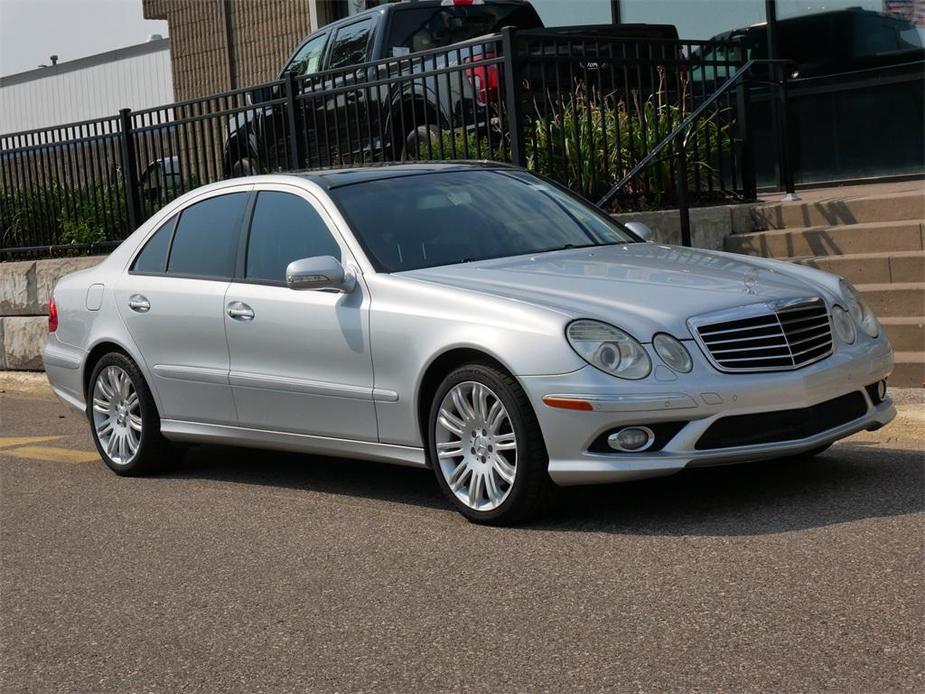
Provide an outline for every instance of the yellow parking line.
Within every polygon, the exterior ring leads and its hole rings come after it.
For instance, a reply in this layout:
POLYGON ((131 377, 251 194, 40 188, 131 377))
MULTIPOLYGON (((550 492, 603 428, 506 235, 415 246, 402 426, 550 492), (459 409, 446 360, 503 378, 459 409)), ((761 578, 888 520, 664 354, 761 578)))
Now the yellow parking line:
POLYGON ((22 446, 59 439, 63 436, 27 436, 23 437, 0 437, 0 448, 5 448, 15 446, 22 446))
POLYGON ((3 451, 4 455, 50 462, 73 463, 84 463, 99 460, 99 454, 95 452, 40 446, 23 446, 3 451))

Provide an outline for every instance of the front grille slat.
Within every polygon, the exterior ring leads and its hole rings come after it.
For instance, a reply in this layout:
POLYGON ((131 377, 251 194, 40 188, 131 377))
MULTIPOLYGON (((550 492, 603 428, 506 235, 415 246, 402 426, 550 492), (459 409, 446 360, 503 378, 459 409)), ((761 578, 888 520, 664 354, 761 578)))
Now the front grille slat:
POLYGON ((696 334, 708 355, 719 369, 730 371, 790 370, 802 367, 826 357, 831 353, 834 346, 828 308, 821 298, 811 298, 776 309, 768 305, 766 313, 756 313, 756 307, 746 307, 748 315, 736 320, 704 321, 702 316, 696 325, 696 334))

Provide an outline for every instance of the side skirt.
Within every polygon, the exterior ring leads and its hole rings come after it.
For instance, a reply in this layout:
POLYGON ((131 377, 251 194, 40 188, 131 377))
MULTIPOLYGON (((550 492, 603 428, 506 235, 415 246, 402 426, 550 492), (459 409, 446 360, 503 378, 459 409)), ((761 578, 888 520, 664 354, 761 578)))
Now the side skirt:
POLYGON ((404 465, 414 467, 427 468, 424 448, 419 448, 378 443, 239 427, 164 419, 161 423, 161 433, 170 441, 227 445, 278 450, 317 455, 328 455, 404 465))

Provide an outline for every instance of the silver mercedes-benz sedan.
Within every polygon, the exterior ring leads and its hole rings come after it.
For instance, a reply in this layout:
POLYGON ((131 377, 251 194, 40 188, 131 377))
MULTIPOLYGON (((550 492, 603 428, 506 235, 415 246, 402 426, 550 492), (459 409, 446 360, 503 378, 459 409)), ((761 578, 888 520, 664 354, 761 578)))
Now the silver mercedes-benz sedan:
POLYGON ((645 227, 627 228, 561 187, 516 168, 494 165, 432 164, 241 178, 200 188, 176 200, 153 216, 97 267, 64 277, 54 290, 44 362, 54 391, 86 414, 101 458, 118 475, 146 474, 176 459, 170 442, 218 443, 383 461, 432 468, 445 496, 472 521, 500 524, 520 522, 541 510, 554 486, 622 481, 671 474, 684 468, 812 454, 859 430, 880 428, 896 415, 884 383, 893 366, 893 351, 875 316, 853 287, 835 275, 783 262, 649 243, 645 227))

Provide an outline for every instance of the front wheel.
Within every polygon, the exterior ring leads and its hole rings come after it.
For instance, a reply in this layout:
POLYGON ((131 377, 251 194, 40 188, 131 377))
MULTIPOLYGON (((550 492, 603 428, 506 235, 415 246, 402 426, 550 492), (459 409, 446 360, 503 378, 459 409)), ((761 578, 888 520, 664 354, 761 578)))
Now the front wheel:
POLYGON ((539 514, 549 500, 553 486, 547 472, 548 458, 540 428, 528 399, 516 380, 492 366, 485 364, 469 364, 455 370, 445 378, 435 394, 430 411, 428 453, 440 487, 451 502, 470 521, 486 524, 509 525, 523 522, 539 514))
POLYGON ((119 475, 132 476, 145 474, 164 468, 171 457, 169 445, 160 432, 160 418, 149 389, 136 365, 124 354, 114 352, 105 355, 97 362, 91 374, 87 410, 94 442, 105 464, 119 475))

